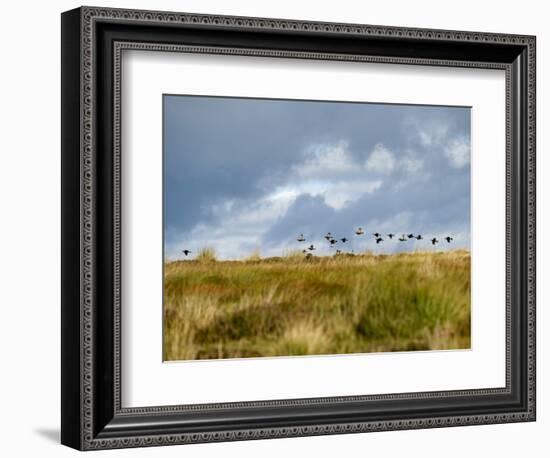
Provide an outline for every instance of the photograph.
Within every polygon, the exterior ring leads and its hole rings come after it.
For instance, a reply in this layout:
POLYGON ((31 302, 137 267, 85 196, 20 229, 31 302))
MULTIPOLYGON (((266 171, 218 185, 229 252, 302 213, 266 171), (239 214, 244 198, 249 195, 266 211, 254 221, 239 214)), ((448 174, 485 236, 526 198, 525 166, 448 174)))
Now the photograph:
POLYGON ((172 361, 471 349, 471 106, 391 104, 357 101, 276 99, 163 93, 163 361, 172 361))
MULTIPOLYGON (((398 0, 399 6, 348 7, 330 3, 330 10, 264 4, 192 6, 179 11, 162 2, 152 11, 145 4, 92 6, 65 5, 63 13, 38 5, 33 24, 54 54, 32 52, 23 43, 14 47, 16 77, 35 71, 41 59, 60 63, 41 84, 45 102, 34 105, 48 114, 31 128, 22 85, 6 84, 15 103, 12 118, 25 120, 7 151, 37 151, 35 164, 27 154, 12 154, 31 176, 16 180, 15 189, 40 179, 56 185, 57 206, 31 224, 24 216, 45 210, 43 189, 26 203, 15 202, 14 230, 27 235, 37 230, 36 221, 52 221, 58 254, 58 283, 48 273, 34 276, 33 292, 55 291, 62 313, 40 306, 35 320, 28 321, 29 306, 5 308, 25 312, 9 321, 9 341, 27 345, 15 323, 31 323, 30 336, 59 329, 60 339, 40 338, 42 354, 52 342, 55 359, 35 358, 50 373, 53 366, 61 369, 39 393, 48 406, 35 402, 35 443, 15 434, 14 447, 41 450, 55 436, 65 452, 153 447, 210 443, 207 448, 257 456, 261 446, 274 456, 285 456, 285 448, 317 455, 355 449, 435 456, 452 443, 469 445, 452 449, 458 457, 470 452, 487 432, 494 435, 495 454, 506 456, 540 448, 544 425, 536 413, 548 405, 537 400, 537 348, 537 250, 537 188, 537 111, 546 101, 537 94, 537 71, 544 70, 536 49, 549 35, 541 14, 533 14, 531 5, 510 9, 476 4, 445 15, 398 0), (61 145, 61 161, 44 153, 48 143, 61 145)), ((17 254, 10 271, 28 271, 28 236, 7 245, 17 254)), ((13 297, 27 299, 28 277, 22 275, 13 297)), ((14 360, 36 353, 36 344, 13 353, 14 360)), ((20 418, 26 406, 14 401, 12 418, 20 418)), ((25 375, 31 381, 41 369, 34 364, 25 375)))

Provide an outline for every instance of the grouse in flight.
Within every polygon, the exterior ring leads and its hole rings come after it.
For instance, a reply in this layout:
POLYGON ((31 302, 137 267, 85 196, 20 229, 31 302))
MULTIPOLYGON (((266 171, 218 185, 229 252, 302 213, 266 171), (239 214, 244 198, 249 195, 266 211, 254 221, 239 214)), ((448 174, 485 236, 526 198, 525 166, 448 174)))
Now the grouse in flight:
POLYGON ((377 237, 376 239, 376 243, 378 244, 384 240, 380 237, 377 237))
POLYGON ((188 256, 191 252, 192 251, 186 249, 181 251, 183 252, 181 253, 184 253, 185 256, 188 256))
POLYGON ((304 236, 302 235, 304 234, 300 234, 300 235, 296 240, 299 242, 304 242, 306 240, 304 236))
POLYGON ((444 238, 446 239, 445 240, 449 243, 453 240, 453 238, 449 236, 448 236, 444 238))
POLYGON ((342 243, 346 243, 348 240, 348 239, 344 237, 345 238, 342 238, 340 239, 342 243))
POLYGON ((390 238, 390 240, 396 235, 392 233, 386 235, 390 238))
POLYGON ((363 231, 362 227, 359 227, 355 232, 356 235, 363 235, 364 233, 364 229, 363 231))
POLYGON ((437 237, 436 239, 435 237, 431 239, 431 241, 432 245, 436 245, 434 244, 438 243, 437 237))

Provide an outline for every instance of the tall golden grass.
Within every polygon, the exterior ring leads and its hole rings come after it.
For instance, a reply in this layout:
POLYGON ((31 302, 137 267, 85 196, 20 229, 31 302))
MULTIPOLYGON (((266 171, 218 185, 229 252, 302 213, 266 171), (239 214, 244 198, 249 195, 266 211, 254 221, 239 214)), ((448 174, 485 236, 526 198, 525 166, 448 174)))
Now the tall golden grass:
POLYGON ((174 360, 356 353, 390 351, 457 349, 470 348, 470 252, 462 250, 446 252, 421 252, 390 255, 339 255, 308 259, 295 253, 288 253, 284 257, 262 259, 257 255, 243 261, 216 261, 215 253, 210 252, 196 260, 165 263, 164 360, 174 360))

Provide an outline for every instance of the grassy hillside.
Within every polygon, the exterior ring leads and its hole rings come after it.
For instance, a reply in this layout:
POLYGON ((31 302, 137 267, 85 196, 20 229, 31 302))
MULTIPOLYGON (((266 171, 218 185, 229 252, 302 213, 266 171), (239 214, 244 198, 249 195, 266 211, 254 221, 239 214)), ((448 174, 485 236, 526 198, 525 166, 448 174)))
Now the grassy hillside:
POLYGON ((368 352, 470 348, 470 252, 456 251, 436 253, 414 253, 390 255, 340 255, 307 259, 300 255, 263 259, 255 255, 246 261, 216 261, 214 256, 205 256, 198 260, 165 263, 164 360, 174 360, 368 352))

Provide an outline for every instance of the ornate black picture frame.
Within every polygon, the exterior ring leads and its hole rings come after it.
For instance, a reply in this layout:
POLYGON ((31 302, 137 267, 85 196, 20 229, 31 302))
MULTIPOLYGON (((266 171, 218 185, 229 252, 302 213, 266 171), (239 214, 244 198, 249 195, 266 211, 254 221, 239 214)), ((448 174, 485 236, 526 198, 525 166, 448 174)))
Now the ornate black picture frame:
POLYGON ((407 429, 527 421, 535 421, 535 37, 529 36, 345 24, 84 7, 62 13, 62 444, 83 450, 407 429), (315 59, 501 69, 506 71, 506 198, 506 352, 506 384, 505 388, 378 395, 130 408, 121 407, 120 298, 120 56, 123 49, 133 49, 315 59))

